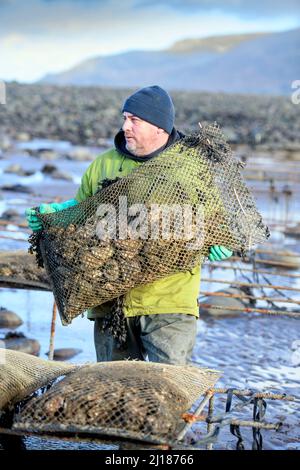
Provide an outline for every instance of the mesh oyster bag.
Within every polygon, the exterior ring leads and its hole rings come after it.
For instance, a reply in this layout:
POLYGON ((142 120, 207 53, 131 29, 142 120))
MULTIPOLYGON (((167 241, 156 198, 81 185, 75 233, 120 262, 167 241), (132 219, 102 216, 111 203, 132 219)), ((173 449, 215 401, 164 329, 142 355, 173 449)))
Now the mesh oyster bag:
POLYGON ((5 349, 0 349, 0 410, 5 408, 27 397, 38 389, 47 385, 55 379, 71 372, 78 368, 78 366, 61 362, 44 360, 22 352, 5 349))
POLYGON ((116 361, 99 363, 82 367, 53 386, 44 394, 28 402, 14 420, 13 429, 51 434, 68 433, 82 433, 120 437, 130 439, 149 441, 158 441, 175 437, 179 424, 184 424, 181 415, 188 410, 197 399, 216 383, 220 376, 220 372, 208 369, 191 366, 179 366, 137 361, 116 361))
POLYGON ((252 196, 245 184, 240 171, 240 163, 233 155, 218 125, 212 125, 201 129, 198 133, 182 138, 157 156, 141 165, 127 176, 100 190, 93 196, 75 206, 60 212, 39 215, 44 228, 33 236, 31 252, 37 251, 39 263, 44 264, 51 282, 55 298, 63 324, 68 324, 78 315, 88 309, 119 297, 134 287, 152 282, 168 275, 189 270, 202 263, 212 245, 223 245, 234 251, 244 252, 268 237, 268 229, 263 223, 252 196))

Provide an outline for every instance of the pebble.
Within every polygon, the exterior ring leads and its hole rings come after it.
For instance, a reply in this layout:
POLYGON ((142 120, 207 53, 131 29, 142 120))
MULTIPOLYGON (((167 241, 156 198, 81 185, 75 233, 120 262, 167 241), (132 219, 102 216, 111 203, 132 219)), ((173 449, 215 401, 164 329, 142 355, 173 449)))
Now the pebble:
POLYGON ((2 307, 0 307, 0 328, 16 328, 23 324, 23 320, 14 312, 9 310, 2 307))
POLYGON ((11 139, 7 136, 0 136, 0 149, 3 149, 1 150, 6 151, 11 148, 12 144, 12 143, 11 139))
POLYGON ((50 174, 51 178, 55 179, 59 179, 67 181, 73 181, 73 177, 68 173, 64 171, 57 170, 50 174))
POLYGON ((12 209, 7 209, 9 210, 4 211, 1 216, 0 219, 10 221, 16 218, 19 218, 19 214, 16 210, 12 209))
POLYGON ((7 349, 18 351, 33 355, 38 356, 40 351, 40 343, 34 339, 30 339, 26 337, 21 333, 9 333, 1 340, 4 341, 5 347, 7 349))
POLYGON ((42 173, 51 175, 54 172, 58 170, 58 168, 54 165, 50 164, 46 164, 42 167, 41 171, 42 173))
MULTIPOLYGON (((216 317, 220 317, 224 316, 229 317, 235 317, 241 315, 242 311, 245 307, 249 306, 249 299, 242 299, 244 300, 238 298, 217 296, 212 295, 206 297, 201 300, 200 305, 200 319, 202 314, 216 317), (202 307, 201 304, 209 304, 213 306, 219 306, 224 307, 221 309, 217 309, 206 307, 202 307), (234 311, 225 308, 230 307, 240 308, 241 311, 234 311)), ((217 293, 221 293, 239 295, 246 295, 241 290, 235 287, 229 287, 229 288, 217 291, 217 293)))
POLYGON ((35 192, 28 186, 27 186, 20 184, 9 184, 1 186, 0 187, 1 190, 8 191, 24 193, 32 194, 35 192))
POLYGON ((66 158, 71 159, 69 160, 84 161, 90 161, 94 159, 93 155, 88 148, 82 147, 77 147, 67 154, 66 153, 66 158))
POLYGON ((20 132, 22 133, 18 133, 16 137, 18 141, 23 142, 27 142, 32 139, 31 138, 30 134, 26 132, 20 132))
MULTIPOLYGON (((54 352, 53 359, 61 361, 70 359, 82 352, 82 350, 81 349, 73 348, 58 348, 60 349, 55 349, 54 352)), ((50 352, 47 352, 47 356, 49 353, 50 352)))
POLYGON ((10 173, 15 174, 19 176, 30 176, 34 174, 35 172, 35 170, 25 170, 18 164, 13 164, 4 169, 4 173, 10 173))
POLYGON ((45 164, 41 170, 42 173, 49 176, 54 179, 62 179, 68 181, 72 181, 73 179, 73 177, 67 172, 59 170, 55 165, 49 164, 45 164))

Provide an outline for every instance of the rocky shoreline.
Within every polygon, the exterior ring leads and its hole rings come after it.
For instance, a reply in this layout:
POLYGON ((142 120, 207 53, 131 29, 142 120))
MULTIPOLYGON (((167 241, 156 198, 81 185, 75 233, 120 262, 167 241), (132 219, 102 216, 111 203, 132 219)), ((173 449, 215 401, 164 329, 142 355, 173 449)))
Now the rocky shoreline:
MULTIPOLYGON (((112 145, 112 140, 122 123, 120 110, 123 100, 132 90, 92 87, 86 87, 18 84, 14 82, 6 84, 6 105, 0 105, 0 152, 9 148, 12 141, 27 141, 38 138, 68 141, 73 144, 106 147, 112 145)), ((300 119, 299 106, 292 103, 290 97, 282 97, 247 95, 232 95, 220 93, 180 92, 172 92, 176 110, 176 126, 184 132, 189 132, 197 129, 199 121, 205 123, 217 121, 223 128, 231 144, 245 144, 253 146, 264 146, 269 150, 282 148, 295 152, 300 152, 300 119)))

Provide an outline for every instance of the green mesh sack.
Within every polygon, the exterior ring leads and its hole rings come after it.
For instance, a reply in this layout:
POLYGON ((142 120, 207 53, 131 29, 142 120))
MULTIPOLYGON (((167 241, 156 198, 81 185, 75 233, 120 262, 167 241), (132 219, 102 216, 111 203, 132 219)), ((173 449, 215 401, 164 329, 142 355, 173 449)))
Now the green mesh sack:
POLYGON ((214 125, 201 129, 199 133, 183 138, 152 159, 139 166, 130 174, 98 192, 80 204, 60 212, 40 216, 44 228, 33 237, 33 250, 37 250, 51 280, 54 294, 63 324, 69 324, 72 319, 86 310, 121 296, 134 287, 152 282, 169 275, 190 270, 204 261, 211 245, 223 245, 234 251, 242 252, 265 240, 268 234, 254 201, 242 178, 240 167, 218 126, 214 125))

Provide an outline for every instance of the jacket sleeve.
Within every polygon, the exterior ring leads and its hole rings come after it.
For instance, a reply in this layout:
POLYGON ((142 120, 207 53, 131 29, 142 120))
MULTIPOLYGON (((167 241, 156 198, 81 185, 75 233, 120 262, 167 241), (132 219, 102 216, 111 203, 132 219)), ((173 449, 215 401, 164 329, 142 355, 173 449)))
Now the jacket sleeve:
POLYGON ((98 174, 100 169, 97 160, 94 160, 89 166, 85 172, 82 177, 80 186, 75 197, 75 199, 79 202, 81 202, 92 196, 95 192, 94 190, 95 180, 101 178, 101 174, 98 174))

